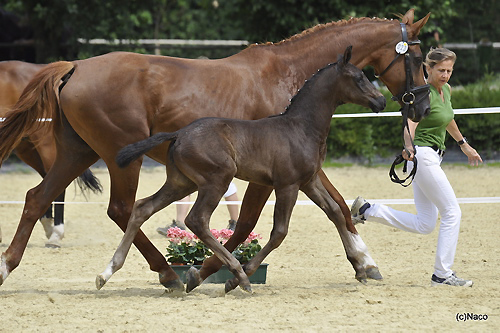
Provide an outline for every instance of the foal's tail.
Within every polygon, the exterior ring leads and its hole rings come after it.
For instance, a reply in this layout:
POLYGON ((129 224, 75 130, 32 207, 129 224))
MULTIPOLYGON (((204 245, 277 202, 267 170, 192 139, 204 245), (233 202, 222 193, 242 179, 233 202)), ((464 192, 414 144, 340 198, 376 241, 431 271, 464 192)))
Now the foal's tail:
POLYGON ((127 166, 132 162, 137 159, 156 146, 163 143, 166 141, 176 140, 177 136, 177 132, 167 133, 168 132, 163 132, 154 135, 146 139, 126 146, 119 151, 116 158, 116 162, 119 167, 123 168, 127 166))
POLYGON ((48 118, 53 118, 57 115, 59 108, 59 90, 62 84, 66 82, 67 74, 71 74, 75 67, 71 62, 66 62, 62 61, 49 64, 36 74, 26 87, 15 106, 5 115, 4 121, 0 123, 0 166, 24 136, 28 136, 42 126, 47 126, 50 122, 39 121, 48 118))

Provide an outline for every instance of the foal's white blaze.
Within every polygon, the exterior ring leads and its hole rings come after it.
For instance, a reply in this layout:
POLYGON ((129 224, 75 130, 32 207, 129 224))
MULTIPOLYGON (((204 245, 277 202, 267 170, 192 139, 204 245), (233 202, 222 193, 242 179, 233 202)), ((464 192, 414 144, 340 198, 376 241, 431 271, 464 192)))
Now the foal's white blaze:
POLYGON ((366 245, 359 234, 355 234, 348 231, 348 236, 351 240, 354 247, 353 249, 349 249, 351 254, 352 252, 356 257, 358 259, 363 263, 363 267, 366 268, 370 266, 374 267, 372 266, 378 267, 373 259, 370 255, 368 251, 368 249, 366 245))

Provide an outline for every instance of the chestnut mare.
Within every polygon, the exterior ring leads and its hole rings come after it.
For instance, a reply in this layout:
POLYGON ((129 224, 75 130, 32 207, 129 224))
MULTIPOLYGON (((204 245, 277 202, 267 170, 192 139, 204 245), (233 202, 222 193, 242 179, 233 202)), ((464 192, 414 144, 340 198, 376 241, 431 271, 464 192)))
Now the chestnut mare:
MULTIPOLYGON (((314 27, 277 44, 255 45, 227 58, 214 60, 186 59, 119 52, 78 61, 53 63, 38 73, 28 85, 20 99, 0 128, 0 162, 24 136, 37 128, 36 119, 51 117, 57 148, 56 161, 40 184, 27 192, 26 202, 16 234, 0 261, 0 285, 19 264, 35 222, 49 206, 51 201, 77 176, 101 157, 107 164, 111 180, 111 192, 107 215, 125 232, 135 199, 142 159, 137 160, 124 169, 118 167, 114 159, 119 150, 129 144, 145 139, 158 132, 176 131, 197 119, 206 116, 242 119, 259 119, 282 111, 307 78, 327 64, 336 61, 336 55, 343 52, 348 45, 353 45, 354 55, 351 62, 360 69, 371 64, 379 74, 392 62, 396 55, 395 47, 402 39, 402 29, 399 20, 355 18, 347 21, 334 22, 314 27)), ((250 183, 243 199, 236 231, 224 246, 230 251, 243 241, 254 227, 273 187, 250 183)), ((171 268, 164 257, 140 230, 134 240, 134 244, 147 260, 151 270, 159 273, 159 280, 168 290, 183 287, 178 276, 171 268)), ((381 78, 394 95, 403 94, 406 88, 406 76, 404 63, 401 56, 381 78)), ((347 230, 357 235, 346 203, 321 170, 318 175, 326 189, 344 213, 345 221, 335 224, 341 234, 347 230)), ((422 66, 422 54, 418 44, 411 44, 407 52, 412 69, 412 81, 418 86, 425 84, 422 66)), ((401 18, 409 40, 414 41, 431 14, 415 23, 412 9, 401 18)), ((410 118, 418 122, 430 109, 429 98, 424 98, 411 105, 410 118)), ((222 263, 215 255, 204 262, 200 275, 203 280, 221 267, 222 263)), ((157 161, 166 163, 167 142, 149 151, 147 155, 157 161)), ((351 239, 342 239, 345 248, 357 248, 351 239)), ((362 281, 371 275, 357 270, 356 277, 362 281)), ((363 263, 352 262, 357 258, 348 258, 355 267, 362 267, 363 263)), ((373 277, 381 277, 377 270, 373 277)))
MULTIPOLYGON (((39 70, 45 67, 45 65, 39 64, 35 64, 19 61, 2 61, 0 64, 0 118, 3 118, 9 109, 13 107, 21 95, 22 91, 39 70)), ((15 148, 14 153, 23 161, 39 173, 43 179, 54 162, 56 157, 56 148, 54 135, 50 132, 42 129, 35 132, 28 137, 23 138, 15 148)), ((52 204, 40 219, 48 239, 46 243, 46 247, 59 247, 64 234, 64 204, 55 205, 52 211, 52 204)), ((85 186, 96 192, 101 190, 98 182, 88 168, 78 179, 80 187, 83 191, 85 186)), ((65 189, 54 201, 64 202, 65 194, 65 189)))
MULTIPOLYGON (((291 214, 300 190, 319 206, 335 224, 346 223, 339 206, 327 192, 318 176, 326 156, 326 139, 328 135, 332 116, 337 106, 346 103, 355 103, 378 112, 384 110, 386 103, 385 98, 358 68, 349 63, 352 47, 348 47, 337 63, 328 65, 312 76, 294 97, 284 113, 257 120, 243 120, 219 118, 202 118, 173 133, 158 133, 145 140, 127 146, 119 152, 116 161, 120 167, 126 166, 159 144, 170 141, 167 157, 167 180, 157 193, 135 203, 124 237, 105 271, 96 278, 96 285, 99 290, 123 264, 134 239, 142 224, 154 214, 170 204, 198 190, 196 201, 185 220, 186 225, 201 239, 236 277, 226 282, 225 291, 230 291, 239 285, 244 291, 252 292, 248 276, 252 275, 270 252, 281 244, 287 233, 291 214), (274 189, 276 197, 273 227, 269 241, 255 257, 242 268, 240 264, 234 257, 212 234, 209 227, 210 218, 230 183, 234 177, 274 189)), ((346 248, 347 256, 356 259, 352 262, 365 263, 364 267, 354 267, 358 276, 375 267, 374 261, 364 260, 370 256, 364 248, 346 248)), ((197 269, 192 267, 188 273, 187 291, 191 290, 202 282, 197 269)), ((341 240, 351 238, 356 243, 362 242, 359 236, 346 230, 340 230, 341 240)))

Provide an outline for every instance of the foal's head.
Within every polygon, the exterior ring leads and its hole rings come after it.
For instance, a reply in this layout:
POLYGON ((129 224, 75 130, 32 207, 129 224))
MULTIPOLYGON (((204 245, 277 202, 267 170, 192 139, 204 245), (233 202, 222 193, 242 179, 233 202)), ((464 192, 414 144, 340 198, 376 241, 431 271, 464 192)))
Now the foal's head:
POLYGON ((352 46, 349 46, 345 51, 344 55, 339 55, 337 64, 338 78, 338 82, 342 82, 337 87, 342 103, 354 103, 369 108, 374 112, 378 113, 384 109, 386 105, 386 99, 367 78, 361 70, 349 62, 351 58, 352 46))

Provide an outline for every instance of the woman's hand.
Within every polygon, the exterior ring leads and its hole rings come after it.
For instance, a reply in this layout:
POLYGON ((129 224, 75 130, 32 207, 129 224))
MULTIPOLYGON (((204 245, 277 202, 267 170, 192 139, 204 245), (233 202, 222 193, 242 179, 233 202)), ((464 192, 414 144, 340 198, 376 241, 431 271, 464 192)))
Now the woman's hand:
POLYGON ((465 143, 459 146, 461 148, 463 153, 468 157, 468 162, 470 166, 477 166, 480 164, 478 163, 483 163, 483 162, 480 156, 475 149, 471 147, 468 143, 465 143))
POLYGON ((414 155, 413 149, 403 149, 402 154, 402 155, 404 159, 409 161, 413 161, 414 155))

